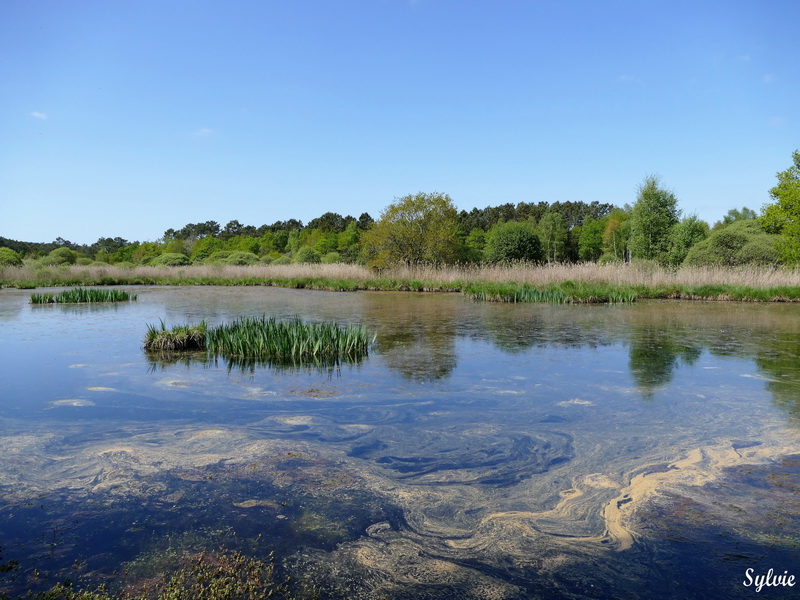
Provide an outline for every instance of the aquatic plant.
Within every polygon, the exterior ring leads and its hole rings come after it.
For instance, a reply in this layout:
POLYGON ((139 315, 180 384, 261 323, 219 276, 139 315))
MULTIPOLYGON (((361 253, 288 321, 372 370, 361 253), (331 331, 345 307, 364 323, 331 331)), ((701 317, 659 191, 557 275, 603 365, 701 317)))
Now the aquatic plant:
POLYGON ((206 345, 207 324, 204 320, 195 325, 186 324, 175 326, 169 331, 162 319, 159 327, 149 324, 145 339, 144 346, 145 350, 155 352, 167 352, 205 349, 206 345))
POLYGON ((168 330, 162 320, 160 326, 149 325, 144 345, 146 351, 206 350, 210 356, 220 356, 231 359, 272 359, 280 361, 292 360, 353 359, 366 355, 374 340, 363 326, 351 326, 341 327, 333 322, 307 323, 299 319, 284 321, 263 317, 242 317, 233 322, 209 328, 204 321, 197 325, 180 325, 168 330))
POLYGON ((224 548, 212 554, 201 554, 185 559, 183 566, 169 575, 164 575, 139 591, 126 590, 120 594, 113 594, 103 586, 95 590, 77 589, 69 583, 61 583, 36 597, 42 600, 227 600, 233 599, 256 600, 273 597, 294 600, 318 598, 318 594, 312 589, 301 589, 296 592, 291 589, 288 580, 282 582, 276 572, 273 555, 266 562, 247 556, 237 551, 228 551, 224 548))
POLYGON ((363 326, 352 326, 340 327, 334 322, 314 323, 306 323, 299 319, 284 321, 263 317, 243 317, 229 324, 223 324, 208 331, 207 338, 207 348, 210 353, 230 357, 255 357, 280 359, 303 358, 339 358, 360 356, 367 353, 372 340, 363 326))
POLYGON ((638 295, 636 291, 628 287, 617 287, 566 281, 558 285, 552 285, 545 287, 538 287, 525 284, 503 283, 477 283, 465 285, 464 294, 473 300, 499 302, 537 302, 563 304, 568 303, 613 303, 634 302, 638 295))
POLYGON ((122 290, 108 289, 83 288, 78 287, 55 294, 48 293, 40 294, 35 293, 31 295, 31 304, 38 304, 61 303, 91 303, 133 301, 137 299, 137 295, 131 295, 127 292, 122 290))

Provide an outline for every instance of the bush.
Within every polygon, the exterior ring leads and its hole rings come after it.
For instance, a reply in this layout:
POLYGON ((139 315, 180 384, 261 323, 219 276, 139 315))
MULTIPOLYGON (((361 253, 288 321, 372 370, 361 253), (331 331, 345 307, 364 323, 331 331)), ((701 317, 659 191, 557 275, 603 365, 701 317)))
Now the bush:
POLYGON ((202 261, 206 264, 224 264, 224 262, 232 253, 232 251, 224 250, 214 252, 202 261))
POLYGON ((291 264, 292 261, 289 257, 284 255, 274 260, 271 264, 274 265, 286 265, 291 264))
POLYGON ((688 266, 730 266, 753 265, 769 266, 778 264, 780 236, 765 233, 756 220, 741 220, 711 233, 709 237, 693 246, 689 251, 683 263, 688 266))
POLYGON ((61 247, 52 251, 42 260, 42 264, 47 265, 75 264, 78 259, 78 253, 65 247, 61 247))
POLYGON ((222 263, 228 265, 234 265, 238 266, 259 264, 260 260, 258 256, 250 252, 239 251, 235 251, 230 253, 228 257, 222 260, 222 263))
POLYGON ((325 264, 332 264, 341 262, 341 256, 339 253, 334 251, 335 252, 329 252, 321 257, 321 262, 325 264))
POLYGON ((165 253, 153 259, 150 264, 153 266, 183 266, 189 264, 189 260, 187 256, 177 253, 165 253))
POLYGON ((496 224, 489 232, 484 254, 486 260, 491 263, 514 261, 541 261, 543 257, 541 243, 538 237, 531 227, 521 222, 507 222, 496 224))
POLYGON ((292 261, 292 262, 297 263, 320 263, 321 259, 319 253, 313 248, 309 246, 304 246, 298 250, 292 261))
POLYGON ((22 266, 22 260, 19 254, 9 248, 5 247, 0 247, 0 266, 22 266))

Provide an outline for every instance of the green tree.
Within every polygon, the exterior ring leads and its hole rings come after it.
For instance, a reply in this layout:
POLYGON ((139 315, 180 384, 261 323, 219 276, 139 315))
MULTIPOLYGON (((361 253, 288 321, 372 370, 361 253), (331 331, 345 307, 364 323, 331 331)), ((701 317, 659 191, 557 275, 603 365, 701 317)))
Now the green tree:
POLYGON ((670 234, 670 248, 667 261, 671 266, 676 267, 681 265, 692 247, 707 237, 709 232, 709 227, 707 223, 701 220, 695 215, 690 215, 674 226, 670 234))
POLYGON ((66 247, 62 246, 51 251, 43 260, 43 264, 52 265, 58 265, 75 264, 77 260, 78 256, 77 252, 66 247))
POLYGON ((476 227, 471 230, 464 240, 464 261, 472 263, 478 263, 482 261, 484 257, 484 251, 487 240, 487 234, 483 229, 476 227))
POLYGON ((321 259, 320 255, 312 246, 304 246, 298 250, 292 261, 295 263, 320 263, 321 259))
POLYGON ((604 253, 603 258, 612 261, 629 261, 629 250, 628 245, 630 234, 630 213, 622 209, 615 209, 608 217, 603 233, 604 253))
POLYGON ((567 228, 562 214, 558 212, 547 212, 542 218, 538 226, 538 234, 546 260, 549 262, 562 262, 566 259, 567 235, 567 228))
POLYGON ((497 223, 488 234, 484 254, 485 259, 489 262, 522 261, 540 261, 544 258, 540 241, 533 229, 527 223, 513 222, 497 223))
POLYGON ((20 255, 11 249, 6 247, 0 247, 0 266, 22 266, 22 261, 20 255))
POLYGON ((755 219, 759 216, 754 210, 750 209, 745 206, 741 210, 737 209, 730 209, 723 218, 722 220, 715 223, 713 229, 715 230, 733 223, 740 220, 751 220, 755 219))
POLYGON ((766 206, 763 210, 761 220, 766 232, 780 234, 782 238, 780 250, 782 260, 793 265, 800 264, 800 151, 796 150, 793 154, 793 165, 786 170, 777 173, 778 184, 769 190, 770 195, 776 202, 766 206))
POLYGON ((437 193, 427 194, 421 192, 415 195, 409 195, 399 199, 384 209, 379 220, 362 235, 363 250, 369 265, 383 267, 395 264, 415 265, 424 264, 437 264, 455 262, 460 254, 460 240, 457 234, 457 211, 449 196, 437 193))
POLYGON ((159 244, 155 242, 144 242, 135 249, 131 257, 134 263, 148 264, 155 258, 161 254, 163 247, 159 244))
POLYGON ((606 219, 596 219, 588 216, 583 222, 578 240, 579 246, 579 258, 583 261, 597 261, 603 252, 603 247, 604 243, 603 236, 606 226, 606 219))
POLYGON ((631 217, 631 233, 630 246, 632 257, 638 259, 654 260, 666 263, 670 246, 670 235, 672 228, 679 221, 679 211, 677 207, 677 201, 673 193, 661 187, 659 178, 655 176, 647 176, 639 188, 636 202, 633 207, 631 217))

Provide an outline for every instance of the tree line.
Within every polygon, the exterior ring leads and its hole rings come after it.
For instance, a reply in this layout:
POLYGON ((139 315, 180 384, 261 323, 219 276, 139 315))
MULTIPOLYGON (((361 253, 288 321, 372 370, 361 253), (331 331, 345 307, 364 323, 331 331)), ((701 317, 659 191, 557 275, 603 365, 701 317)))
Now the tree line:
POLYGON ((358 218, 329 211, 305 224, 295 218, 257 227, 234 220, 222 226, 215 221, 189 223, 178 229, 170 228, 155 242, 130 242, 119 237, 101 237, 92 245, 77 245, 59 237, 52 243, 21 242, 0 237, 0 264, 19 265, 26 261, 44 265, 74 264, 159 265, 218 264, 358 263, 380 268, 396 265, 517 262, 605 262, 648 260, 670 267, 703 265, 732 266, 751 264, 769 266, 800 264, 800 152, 793 153, 793 165, 777 174, 778 184, 768 191, 774 202, 763 208, 761 216, 748 207, 734 208, 712 226, 693 215, 681 216, 676 196, 655 176, 647 176, 640 185, 634 204, 620 207, 598 202, 511 203, 459 212, 448 194, 422 192, 400 198, 387 206, 376 220, 365 211, 358 218))

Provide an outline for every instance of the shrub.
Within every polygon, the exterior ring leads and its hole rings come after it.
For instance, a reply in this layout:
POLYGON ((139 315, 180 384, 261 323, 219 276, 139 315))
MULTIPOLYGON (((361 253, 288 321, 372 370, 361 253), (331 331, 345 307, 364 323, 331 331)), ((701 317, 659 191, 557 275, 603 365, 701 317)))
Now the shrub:
POLYGON ((541 261, 543 257, 541 244, 538 237, 531 227, 524 223, 518 222, 497 223, 489 232, 484 254, 487 261, 493 263, 515 261, 541 261))
POLYGON ((229 256, 222 260, 222 263, 228 265, 250 265, 259 264, 259 257, 251 252, 239 251, 234 251, 229 254, 229 256))
POLYGON ((22 266, 22 260, 19 254, 9 248, 5 247, 0 247, 0 265, 5 266, 22 266))
POLYGON ((687 266, 738 266, 750 264, 767 266, 779 263, 779 248, 780 236, 772 234, 766 234, 756 220, 741 220, 711 233, 708 238, 698 243, 690 249, 683 263, 687 266))
POLYGON ((52 251, 42 260, 42 264, 47 265, 75 264, 78 259, 78 253, 66 247, 61 247, 52 251))
POLYGON ((291 264, 292 260, 287 256, 284 255, 277 258, 270 264, 275 265, 286 265, 291 264))
POLYGON ((177 253, 165 253, 153 259, 150 264, 154 266, 183 266, 189 264, 189 260, 187 256, 177 253))
POLYGON ((321 257, 321 262, 324 264, 333 264, 341 262, 341 255, 337 252, 329 252, 321 257))
POLYGON ((207 264, 224 264, 224 262, 232 253, 232 251, 224 250, 214 252, 207 257, 203 262, 207 264))
POLYGON ((304 246, 298 250, 294 257, 292 262, 297 263, 320 263, 321 259, 319 253, 313 248, 309 246, 304 246))

